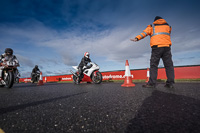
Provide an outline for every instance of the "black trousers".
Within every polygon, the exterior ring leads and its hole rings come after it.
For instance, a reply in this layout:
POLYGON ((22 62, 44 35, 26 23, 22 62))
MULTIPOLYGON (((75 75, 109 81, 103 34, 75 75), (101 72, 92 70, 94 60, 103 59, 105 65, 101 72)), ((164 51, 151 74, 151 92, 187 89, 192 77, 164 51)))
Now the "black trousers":
POLYGON ((79 75, 78 75, 80 79, 81 80, 84 76, 83 71, 84 71, 83 67, 79 67, 78 69, 79 75))
POLYGON ((78 69, 79 75, 83 75, 83 67, 79 67, 78 69))
POLYGON ((156 85, 157 77, 158 66, 159 64, 160 58, 162 58, 166 73, 167 79, 166 84, 173 84, 174 82, 174 68, 172 59, 171 48, 169 47, 153 47, 152 49, 150 63, 150 78, 148 84, 152 85, 156 85))
POLYGON ((36 73, 31 73, 31 79, 32 81, 36 81, 36 73))

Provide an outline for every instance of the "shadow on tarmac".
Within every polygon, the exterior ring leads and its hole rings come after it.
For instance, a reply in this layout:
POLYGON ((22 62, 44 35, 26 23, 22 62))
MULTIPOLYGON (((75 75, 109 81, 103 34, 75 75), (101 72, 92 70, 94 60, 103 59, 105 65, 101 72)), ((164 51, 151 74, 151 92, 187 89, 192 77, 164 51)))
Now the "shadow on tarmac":
POLYGON ((125 132, 126 133, 180 133, 200 133, 200 101, 195 99, 184 96, 167 93, 162 92, 157 90, 156 90, 152 92, 152 96, 151 96, 144 100, 143 104, 139 110, 137 116, 136 114, 135 118, 130 120, 125 132))
POLYGON ((28 107, 35 106, 42 104, 48 103, 51 102, 62 99, 69 98, 74 96, 81 95, 89 92, 82 92, 80 93, 75 94, 64 96, 58 97, 56 98, 48 99, 40 101, 38 101, 30 103, 20 105, 12 106, 4 108, 0 108, 0 114, 3 114, 15 111, 20 109, 24 109, 28 107))
POLYGON ((25 84, 21 85, 14 85, 13 88, 23 88, 28 87, 26 88, 30 87, 34 87, 38 85, 36 84, 25 84))
MULTIPOLYGON (((33 83, 23 83, 21 84, 12 86, 15 88, 25 88, 28 87, 26 88, 30 87, 34 87, 38 86, 37 83, 31 84, 33 83)), ((58 83, 49 83, 44 83, 44 85, 39 85, 42 86, 47 86, 58 85, 58 83)), ((61 83, 59 83, 59 84, 63 84, 61 83)))

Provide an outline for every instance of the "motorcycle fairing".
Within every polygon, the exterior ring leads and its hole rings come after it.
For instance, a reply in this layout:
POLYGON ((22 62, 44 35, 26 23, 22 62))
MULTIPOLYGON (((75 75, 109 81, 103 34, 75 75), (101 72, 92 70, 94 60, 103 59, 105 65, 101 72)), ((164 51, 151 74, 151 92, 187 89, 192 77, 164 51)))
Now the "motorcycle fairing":
POLYGON ((92 82, 91 78, 88 76, 84 74, 84 76, 81 81, 82 82, 92 82))

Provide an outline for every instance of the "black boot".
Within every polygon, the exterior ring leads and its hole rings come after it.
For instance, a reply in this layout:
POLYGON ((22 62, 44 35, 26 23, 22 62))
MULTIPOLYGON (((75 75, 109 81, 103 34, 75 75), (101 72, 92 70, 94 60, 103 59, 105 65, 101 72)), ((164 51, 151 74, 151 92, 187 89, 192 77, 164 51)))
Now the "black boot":
POLYGON ((148 84, 142 85, 142 87, 147 88, 157 88, 155 87, 157 86, 153 85, 146 83, 148 84))
POLYGON ((174 84, 165 84, 166 85, 164 87, 172 89, 176 88, 172 85, 174 84))

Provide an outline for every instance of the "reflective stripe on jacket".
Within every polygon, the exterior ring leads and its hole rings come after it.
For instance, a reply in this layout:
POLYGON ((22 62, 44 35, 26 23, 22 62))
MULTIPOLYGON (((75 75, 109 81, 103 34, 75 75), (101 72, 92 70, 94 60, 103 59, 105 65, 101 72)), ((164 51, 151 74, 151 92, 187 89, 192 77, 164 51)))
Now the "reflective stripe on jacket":
POLYGON ((159 19, 155 21, 152 25, 148 25, 146 29, 140 34, 137 36, 135 37, 139 40, 143 39, 144 38, 149 35, 151 37, 150 41, 150 45, 151 47, 153 46, 164 47, 168 47, 172 45, 170 37, 171 29, 172 29, 164 19, 159 19))

